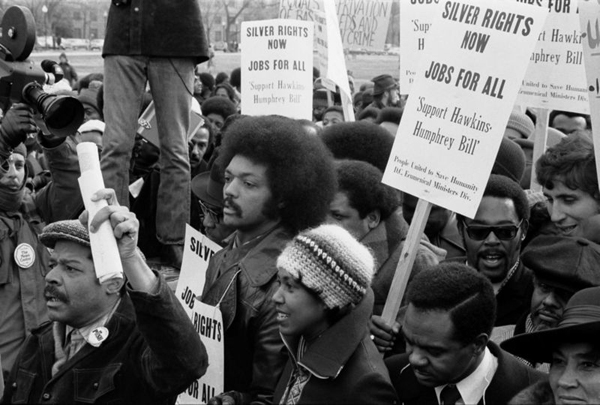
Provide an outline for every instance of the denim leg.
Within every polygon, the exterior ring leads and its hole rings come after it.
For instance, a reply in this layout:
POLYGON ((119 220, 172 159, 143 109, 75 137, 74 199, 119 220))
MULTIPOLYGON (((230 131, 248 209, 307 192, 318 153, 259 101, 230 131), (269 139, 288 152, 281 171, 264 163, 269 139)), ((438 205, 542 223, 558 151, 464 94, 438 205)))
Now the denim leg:
POLYGON ((148 66, 148 77, 155 105, 160 145, 160 184, 158 192, 156 224, 157 238, 162 244, 183 244, 185 235, 185 224, 189 222, 191 193, 190 184, 190 167, 188 150, 187 133, 189 127, 194 73, 194 64, 192 58, 165 58, 151 57, 148 66))
POLYGON ((119 204, 129 207, 129 170, 131 155, 138 126, 137 122, 141 107, 146 81, 146 67, 148 58, 136 56, 121 56, 106 56, 104 60, 104 113, 106 128, 103 137, 103 148, 101 158, 101 167, 106 187, 114 188, 119 204))

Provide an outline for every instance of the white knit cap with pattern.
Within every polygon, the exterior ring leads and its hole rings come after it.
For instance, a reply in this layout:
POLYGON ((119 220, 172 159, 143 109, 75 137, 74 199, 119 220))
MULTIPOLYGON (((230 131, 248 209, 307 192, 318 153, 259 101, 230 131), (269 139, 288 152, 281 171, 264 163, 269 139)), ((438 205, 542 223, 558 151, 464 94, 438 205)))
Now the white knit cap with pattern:
POLYGON ((318 227, 302 232, 291 241, 278 258, 277 267, 285 270, 307 288, 313 291, 318 295, 328 308, 340 308, 350 304, 357 304, 365 294, 370 285, 374 270, 374 259, 369 250, 341 227, 336 225, 322 225, 318 227))

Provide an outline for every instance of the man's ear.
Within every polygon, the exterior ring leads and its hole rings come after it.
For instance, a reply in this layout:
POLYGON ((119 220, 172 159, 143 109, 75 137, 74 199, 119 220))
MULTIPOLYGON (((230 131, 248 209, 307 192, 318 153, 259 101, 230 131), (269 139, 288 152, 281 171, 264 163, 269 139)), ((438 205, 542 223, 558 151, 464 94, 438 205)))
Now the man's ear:
POLYGON ((526 237, 529 226, 529 222, 527 220, 523 220, 522 224, 521 225, 521 241, 523 241, 526 237))
POLYGON ((367 224, 370 230, 374 229, 375 228, 380 224, 381 220, 381 214, 379 209, 376 209, 367 214, 366 218, 367 220, 367 224))
POLYGON ((108 295, 117 294, 119 294, 121 289, 125 283, 125 279, 123 278, 119 278, 115 277, 108 280, 103 283, 103 285, 105 288, 108 295))
POLYGON ((473 342, 474 349, 473 356, 475 357, 480 355, 485 349, 489 340, 489 336, 484 333, 482 333, 476 337, 473 342))

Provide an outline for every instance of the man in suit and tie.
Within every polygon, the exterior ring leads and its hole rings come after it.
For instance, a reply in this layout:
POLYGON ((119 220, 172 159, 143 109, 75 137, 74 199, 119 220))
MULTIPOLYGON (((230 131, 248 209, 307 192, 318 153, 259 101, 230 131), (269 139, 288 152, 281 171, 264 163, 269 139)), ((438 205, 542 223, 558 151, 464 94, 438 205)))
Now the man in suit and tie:
POLYGON ((489 337, 495 321, 496 301, 492 285, 487 277, 462 264, 447 262, 423 271, 416 276, 410 286, 407 297, 408 305, 401 332, 406 342, 406 353, 390 357, 386 361, 392 382, 402 403, 407 405, 418 404, 476 404, 481 403, 506 404, 516 393, 536 381, 546 379, 545 375, 528 367, 490 341, 489 337))

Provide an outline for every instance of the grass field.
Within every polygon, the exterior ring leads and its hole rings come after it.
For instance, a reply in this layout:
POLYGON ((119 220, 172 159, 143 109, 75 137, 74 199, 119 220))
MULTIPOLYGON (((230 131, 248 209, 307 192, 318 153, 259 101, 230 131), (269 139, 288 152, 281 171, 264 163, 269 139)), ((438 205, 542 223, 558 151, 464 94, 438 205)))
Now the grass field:
MULTIPOLYGON (((353 74, 358 85, 382 73, 388 73, 396 77, 399 75, 399 61, 398 56, 390 55, 356 55, 355 57, 349 56, 346 61, 347 67, 353 74)), ((103 71, 103 64, 100 52, 94 51, 70 51, 67 53, 70 64, 74 66, 80 77, 82 77, 90 73, 103 71)), ((211 72, 215 75, 221 71, 229 72, 236 67, 240 66, 241 53, 223 53, 217 52, 214 58, 214 66, 211 72)), ((45 59, 50 59, 58 62, 60 51, 48 51, 44 52, 34 53, 28 58, 38 66, 41 61, 45 59)), ((206 63, 201 65, 201 70, 206 71, 207 67, 206 63)))

